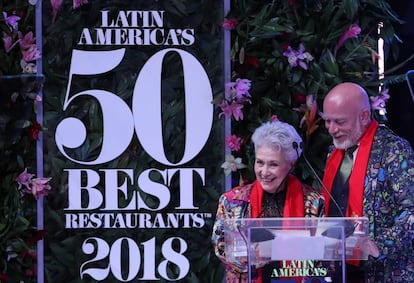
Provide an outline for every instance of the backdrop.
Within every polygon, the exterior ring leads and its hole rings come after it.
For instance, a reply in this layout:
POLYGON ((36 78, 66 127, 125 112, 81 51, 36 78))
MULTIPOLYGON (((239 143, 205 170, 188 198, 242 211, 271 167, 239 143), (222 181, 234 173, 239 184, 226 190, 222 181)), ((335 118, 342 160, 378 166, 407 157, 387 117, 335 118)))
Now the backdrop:
POLYGON ((43 205, 46 235, 44 248, 44 277, 38 281, 54 282, 219 282, 222 277, 222 267, 211 253, 210 238, 218 196, 224 189, 224 176, 220 166, 224 159, 224 121, 219 119, 212 101, 217 94, 223 95, 223 30, 221 26, 224 12, 224 1, 143 1, 103 1, 79 1, 76 6, 66 1, 58 9, 47 1, 43 2, 43 71, 45 75, 44 94, 44 175, 52 178, 51 184, 54 189, 43 205))

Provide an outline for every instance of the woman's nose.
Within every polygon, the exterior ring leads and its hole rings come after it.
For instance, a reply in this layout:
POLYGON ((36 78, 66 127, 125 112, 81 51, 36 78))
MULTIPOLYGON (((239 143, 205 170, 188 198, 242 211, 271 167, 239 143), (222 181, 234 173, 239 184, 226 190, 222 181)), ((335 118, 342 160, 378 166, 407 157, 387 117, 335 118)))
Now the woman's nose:
POLYGON ((269 170, 269 166, 265 165, 264 165, 262 169, 262 173, 265 177, 270 171, 269 170))

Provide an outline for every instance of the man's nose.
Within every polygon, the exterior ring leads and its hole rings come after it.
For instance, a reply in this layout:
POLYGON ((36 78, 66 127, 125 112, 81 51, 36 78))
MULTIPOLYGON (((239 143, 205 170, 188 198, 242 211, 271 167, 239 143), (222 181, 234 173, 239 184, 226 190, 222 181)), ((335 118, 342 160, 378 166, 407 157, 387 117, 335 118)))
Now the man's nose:
POLYGON ((333 134, 337 132, 338 130, 336 125, 332 123, 331 122, 328 126, 327 124, 327 129, 329 133, 329 134, 333 134))

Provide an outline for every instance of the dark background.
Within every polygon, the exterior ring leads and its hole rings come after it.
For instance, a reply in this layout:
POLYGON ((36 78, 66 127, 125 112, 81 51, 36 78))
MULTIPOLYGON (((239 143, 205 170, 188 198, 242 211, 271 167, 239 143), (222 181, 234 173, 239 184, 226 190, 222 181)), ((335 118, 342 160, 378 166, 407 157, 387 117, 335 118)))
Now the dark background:
MULTIPOLYGON (((402 83, 391 86, 389 91, 390 97, 387 108, 388 126, 392 129, 399 135, 409 140, 412 146, 414 146, 414 133, 413 129, 414 121, 414 103, 409 90, 407 82, 402 83)), ((398 0, 389 1, 391 6, 399 16, 405 23, 401 25, 396 25, 395 28, 397 33, 403 42, 400 47, 400 54, 397 62, 392 64, 396 64, 404 60, 414 53, 414 1, 398 0)), ((397 73, 404 73, 410 70, 414 70, 414 61, 412 60, 397 73)))

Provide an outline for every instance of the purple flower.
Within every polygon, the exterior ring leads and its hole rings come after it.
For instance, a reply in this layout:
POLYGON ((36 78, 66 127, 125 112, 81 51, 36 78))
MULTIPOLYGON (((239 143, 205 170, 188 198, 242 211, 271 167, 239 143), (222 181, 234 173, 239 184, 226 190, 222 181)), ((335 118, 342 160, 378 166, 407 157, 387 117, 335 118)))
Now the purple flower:
POLYGON ((296 51, 290 46, 288 46, 287 51, 286 51, 282 54, 288 58, 288 61, 291 67, 296 67, 297 65, 297 60, 296 51))
POLYGON ((299 44, 299 50, 295 50, 290 46, 289 45, 287 49, 283 54, 284 56, 288 58, 289 65, 293 68, 299 66, 304 69, 307 70, 307 63, 313 60, 314 59, 312 55, 308 52, 305 52, 305 48, 303 44, 299 44))
POLYGON ((226 96, 231 99, 235 99, 238 103, 241 103, 247 101, 251 101, 247 98, 251 96, 249 92, 251 85, 251 81, 247 79, 242 79, 238 78, 235 82, 232 82, 226 83, 226 96))
POLYGON ((88 2, 88 0, 73 0, 73 8, 76 9, 80 7, 81 5, 89 3, 88 2))
POLYGON ((233 151, 239 151, 240 149, 240 143, 241 139, 235 135, 231 135, 226 137, 226 145, 233 151))
POLYGON ((350 38, 357 38, 361 31, 361 28, 356 24, 352 24, 347 30, 340 38, 337 43, 334 50, 334 54, 335 56, 338 50, 344 43, 344 42, 350 38))
POLYGON ((3 16, 4 20, 9 27, 11 31, 13 30, 17 30, 18 28, 18 22, 21 18, 15 15, 8 16, 6 12, 3 11, 3 16))

